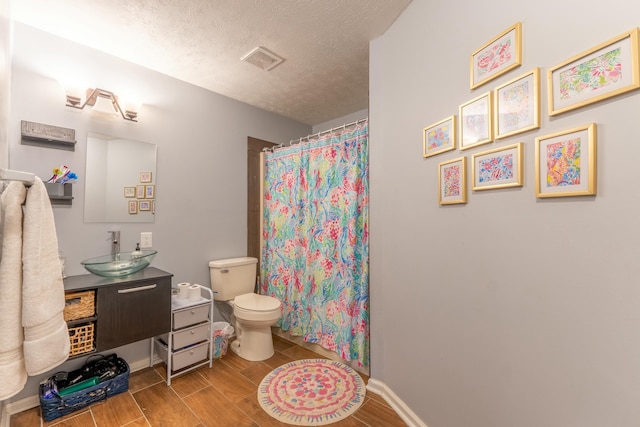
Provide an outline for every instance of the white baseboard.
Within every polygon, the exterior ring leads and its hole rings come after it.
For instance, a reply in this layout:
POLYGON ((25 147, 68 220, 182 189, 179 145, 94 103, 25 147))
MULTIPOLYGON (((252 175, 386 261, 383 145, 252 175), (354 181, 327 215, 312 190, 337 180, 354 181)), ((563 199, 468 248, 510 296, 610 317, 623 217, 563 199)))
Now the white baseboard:
MULTIPOLYGON (((15 414, 31 409, 40 405, 40 403, 38 395, 33 395, 13 402, 0 402, 2 405, 0 408, 0 427, 10 427, 10 419, 11 415, 15 414)), ((129 366, 130 372, 135 372, 146 368, 150 366, 149 361, 149 357, 130 363, 129 366)), ((154 355, 154 364, 158 363, 162 361, 157 355, 154 355)))
POLYGON ((383 382, 370 378, 366 387, 367 390, 379 395, 385 399, 385 400, 403 420, 409 427, 428 427, 394 392, 383 382))
POLYGON ((0 401, 0 427, 9 427, 10 420, 10 416, 6 410, 6 406, 4 402, 5 401, 0 401))
MULTIPOLYGON (((130 363, 129 364, 130 372, 132 373, 150 367, 149 359, 147 356, 146 358, 130 363)), ((156 354, 154 354, 154 356, 153 365, 164 361, 156 354)))
POLYGON ((37 395, 32 395, 17 401, 13 402, 6 403, 4 407, 3 414, 3 422, 6 415, 6 424, 0 424, 0 426, 5 427, 9 427, 9 420, 11 415, 19 413, 35 407, 39 406, 39 399, 37 395))

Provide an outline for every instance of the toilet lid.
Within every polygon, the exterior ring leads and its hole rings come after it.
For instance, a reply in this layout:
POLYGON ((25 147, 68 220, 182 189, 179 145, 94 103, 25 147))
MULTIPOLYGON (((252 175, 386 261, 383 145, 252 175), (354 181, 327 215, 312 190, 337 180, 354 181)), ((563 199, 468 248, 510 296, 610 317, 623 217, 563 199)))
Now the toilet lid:
POLYGON ((281 304, 279 300, 275 298, 268 296, 260 295, 253 293, 249 293, 241 295, 235 297, 234 301, 234 305, 238 307, 246 310, 259 311, 272 311, 279 308, 281 304))

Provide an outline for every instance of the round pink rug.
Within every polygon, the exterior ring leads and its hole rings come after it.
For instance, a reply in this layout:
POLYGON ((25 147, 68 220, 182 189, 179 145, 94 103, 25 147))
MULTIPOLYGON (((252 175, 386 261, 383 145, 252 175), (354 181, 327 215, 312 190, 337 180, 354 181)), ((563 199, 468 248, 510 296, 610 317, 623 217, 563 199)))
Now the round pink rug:
POLYGON ((365 388, 363 380, 351 367, 339 362, 323 359, 307 359, 288 363, 277 368, 267 375, 261 382, 258 389, 258 401, 262 408, 271 416, 281 422, 294 425, 311 426, 331 424, 347 417, 358 409, 364 401, 365 395, 365 388))

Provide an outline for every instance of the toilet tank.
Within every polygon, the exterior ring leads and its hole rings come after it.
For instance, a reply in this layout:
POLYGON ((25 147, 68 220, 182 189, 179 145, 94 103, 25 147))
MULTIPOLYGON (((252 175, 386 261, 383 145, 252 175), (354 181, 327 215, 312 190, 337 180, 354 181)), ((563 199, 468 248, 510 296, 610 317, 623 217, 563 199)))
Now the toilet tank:
POLYGON ((257 259, 250 257, 245 257, 209 261, 211 288, 214 292, 214 300, 226 301, 234 299, 236 296, 254 292, 256 280, 256 271, 257 259))

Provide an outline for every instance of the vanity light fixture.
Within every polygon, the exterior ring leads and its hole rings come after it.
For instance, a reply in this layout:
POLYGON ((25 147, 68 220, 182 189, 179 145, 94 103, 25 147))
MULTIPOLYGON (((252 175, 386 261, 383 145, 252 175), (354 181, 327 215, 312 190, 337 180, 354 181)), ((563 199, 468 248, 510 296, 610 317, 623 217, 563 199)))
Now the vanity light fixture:
MULTIPOLYGON (((96 107, 96 104, 103 104, 105 100, 111 103, 114 110, 113 113, 119 113, 123 119, 130 121, 137 122, 137 118, 138 112, 127 108, 123 109, 118 102, 118 97, 113 92, 97 88, 95 89, 87 89, 86 94, 86 99, 83 103, 81 97, 71 94, 67 91, 66 98, 66 106, 69 107, 79 109, 83 109, 87 106, 96 107)), ((98 107, 99 110, 104 111, 104 110, 98 107)))

